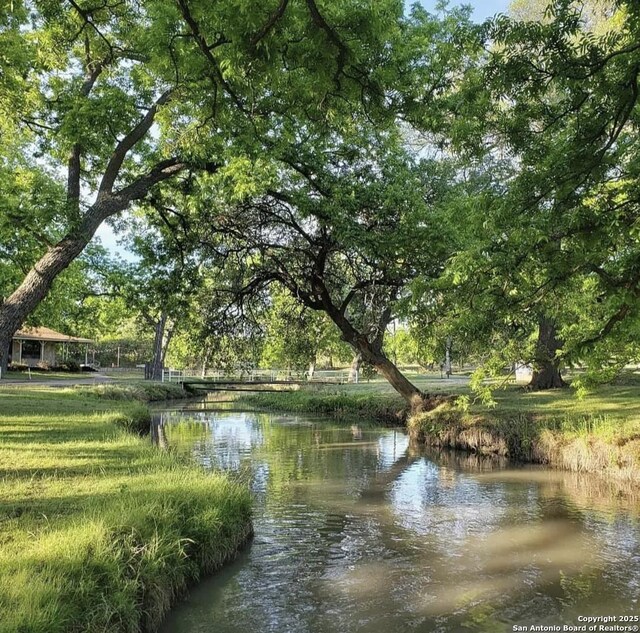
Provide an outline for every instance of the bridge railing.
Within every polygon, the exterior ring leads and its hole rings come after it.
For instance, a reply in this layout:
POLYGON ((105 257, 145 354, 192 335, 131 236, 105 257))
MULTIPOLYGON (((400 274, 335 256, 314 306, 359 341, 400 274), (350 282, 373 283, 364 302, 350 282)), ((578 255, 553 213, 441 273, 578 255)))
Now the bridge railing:
POLYGON ((162 382, 182 382, 186 379, 201 380, 209 382, 225 382, 234 381, 251 383, 252 382, 280 382, 297 381, 345 383, 349 381, 350 374, 349 370, 316 370, 310 377, 307 371, 280 369, 266 369, 208 370, 204 373, 200 370, 165 368, 162 372, 162 382))

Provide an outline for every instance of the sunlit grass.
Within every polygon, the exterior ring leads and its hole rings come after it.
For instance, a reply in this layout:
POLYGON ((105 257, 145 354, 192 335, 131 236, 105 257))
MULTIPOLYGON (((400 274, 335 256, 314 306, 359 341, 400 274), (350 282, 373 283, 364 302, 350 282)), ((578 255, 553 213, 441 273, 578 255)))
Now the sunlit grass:
MULTIPOLYGON (((171 454, 152 448, 149 441, 127 431, 149 423, 148 411, 138 401, 105 399, 89 389, 50 389, 20 386, 0 389, 0 632, 136 631, 154 629, 179 594, 201 574, 213 570, 235 552, 250 530, 250 498, 247 490, 223 476, 209 474, 171 454)), ((143 395, 139 386, 134 389, 140 399, 152 399, 162 393, 158 390, 143 395)))

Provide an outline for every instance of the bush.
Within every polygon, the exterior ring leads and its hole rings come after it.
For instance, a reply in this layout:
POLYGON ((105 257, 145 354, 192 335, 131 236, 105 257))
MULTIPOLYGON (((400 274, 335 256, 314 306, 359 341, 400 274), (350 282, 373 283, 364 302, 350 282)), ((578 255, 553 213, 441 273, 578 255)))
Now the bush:
POLYGON ((151 418, 151 414, 148 408, 141 404, 132 406, 129 410, 123 412, 116 417, 114 421, 117 425, 128 431, 142 436, 146 435, 150 432, 151 418))

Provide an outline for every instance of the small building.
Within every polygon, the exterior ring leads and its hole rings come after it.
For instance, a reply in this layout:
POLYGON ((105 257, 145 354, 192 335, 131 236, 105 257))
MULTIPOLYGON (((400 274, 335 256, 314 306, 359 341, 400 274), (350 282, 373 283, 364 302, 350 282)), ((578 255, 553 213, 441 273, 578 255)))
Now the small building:
POLYGON ((16 332, 13 338, 8 361, 33 367, 42 362, 54 367, 64 361, 58 358, 61 347, 63 351, 63 358, 68 358, 69 345, 79 345, 83 347, 82 352, 86 364, 88 364, 88 347, 95 342, 91 339, 69 336, 45 327, 37 327, 33 328, 24 328, 16 332))

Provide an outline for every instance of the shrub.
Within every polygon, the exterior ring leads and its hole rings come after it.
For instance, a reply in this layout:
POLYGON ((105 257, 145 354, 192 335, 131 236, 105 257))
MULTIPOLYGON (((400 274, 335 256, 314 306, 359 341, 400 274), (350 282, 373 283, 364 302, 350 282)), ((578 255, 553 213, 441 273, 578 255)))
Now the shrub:
POLYGON ((80 364, 76 361, 72 360, 68 360, 56 367, 52 368, 57 371, 66 372, 76 373, 80 372, 81 368, 80 364))
POLYGON ((151 414, 148 408, 141 404, 132 406, 129 410, 121 412, 114 420, 116 424, 130 432, 135 433, 142 436, 146 435, 150 432, 151 418, 151 414))

